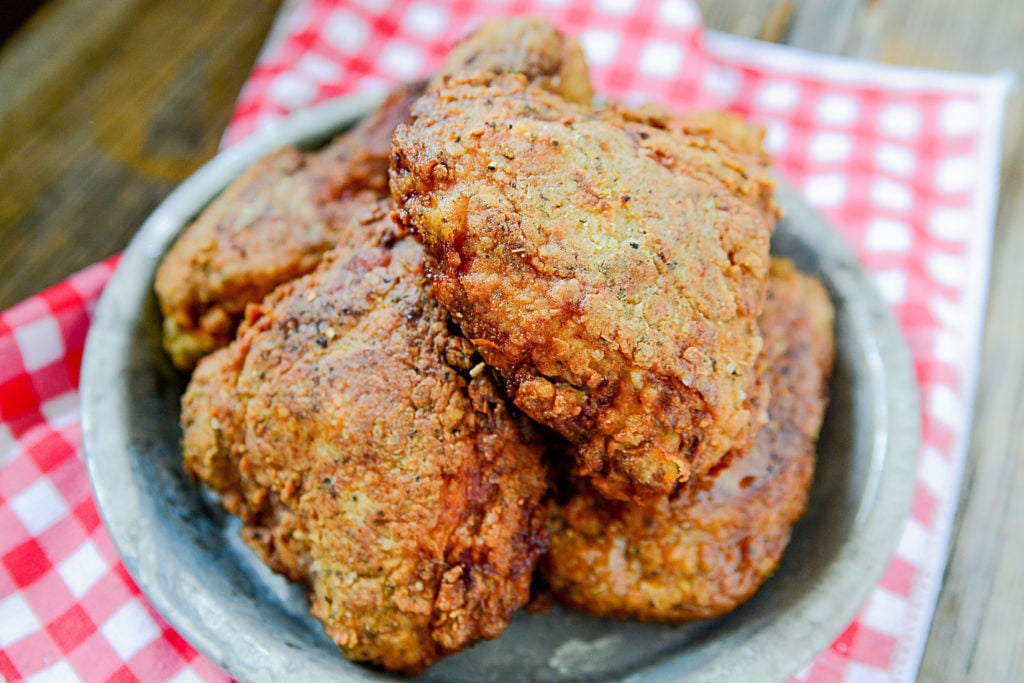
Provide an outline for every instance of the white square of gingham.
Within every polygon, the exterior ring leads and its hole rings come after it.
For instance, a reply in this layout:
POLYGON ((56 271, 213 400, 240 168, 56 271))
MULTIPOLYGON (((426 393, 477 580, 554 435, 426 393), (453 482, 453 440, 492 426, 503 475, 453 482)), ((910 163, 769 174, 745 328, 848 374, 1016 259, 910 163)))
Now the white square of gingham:
POLYGON ((124 605, 107 620, 100 628, 101 632, 114 649, 122 661, 128 661, 142 648, 160 636, 162 631, 149 616, 139 601, 134 600, 124 605))
POLYGON ((69 509, 63 498, 46 478, 39 478, 35 482, 12 498, 9 504, 29 533, 36 536, 69 514, 69 509))
POLYGON ((55 320, 48 316, 14 329, 14 337, 17 343, 25 369, 30 372, 37 370, 62 358, 65 352, 62 336, 55 320))

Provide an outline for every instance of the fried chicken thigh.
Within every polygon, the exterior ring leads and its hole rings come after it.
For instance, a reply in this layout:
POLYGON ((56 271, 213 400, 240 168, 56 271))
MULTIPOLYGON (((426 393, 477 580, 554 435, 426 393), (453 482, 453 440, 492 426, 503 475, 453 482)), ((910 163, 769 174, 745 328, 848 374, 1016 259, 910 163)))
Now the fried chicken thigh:
POLYGON ((788 261, 774 261, 766 304, 760 322, 765 344, 757 365, 772 390, 768 410, 770 417, 749 452, 734 454, 731 462, 713 477, 695 483, 675 497, 662 497, 647 507, 603 499, 586 481, 577 480, 550 518, 551 550, 542 563, 542 573, 556 597, 572 607, 598 615, 661 621, 681 621, 719 616, 747 600, 774 571, 789 540, 791 525, 804 511, 815 462, 815 445, 826 402, 826 380, 832 364, 832 307, 821 283, 798 273, 788 261))
POLYGON ((528 601, 531 573, 547 541, 541 499, 548 482, 533 425, 509 408, 470 342, 450 329, 448 315, 429 295, 422 247, 413 239, 399 237, 396 244, 330 252, 317 271, 280 287, 261 304, 250 306, 235 342, 200 361, 183 400, 185 469, 219 493, 226 508, 243 519, 243 536, 270 567, 308 585, 312 611, 347 657, 412 674, 443 656, 502 632, 516 609, 528 601))
POLYGON ((379 242, 381 236, 367 233, 367 225, 382 225, 378 219, 391 210, 386 175, 394 127, 407 118, 410 102, 423 90, 421 85, 398 86, 378 110, 320 151, 310 153, 291 147, 282 148, 260 161, 243 174, 186 229, 162 262, 156 274, 155 288, 164 318, 164 345, 176 367, 189 371, 200 357, 230 342, 247 303, 259 301, 278 285, 313 270, 327 250, 340 243, 355 247, 379 242))
POLYGON ((764 417, 753 408, 760 390, 753 367, 762 343, 756 323, 764 298, 770 238, 776 217, 773 190, 759 136, 728 117, 674 117, 653 107, 593 106, 566 98, 549 79, 492 67, 482 57, 434 84, 413 106, 411 122, 396 131, 390 183, 401 221, 419 235, 429 255, 435 295, 475 344, 486 362, 500 372, 516 405, 576 444, 579 473, 590 477, 603 495, 623 499, 664 495, 710 470, 730 450, 748 448, 764 417))

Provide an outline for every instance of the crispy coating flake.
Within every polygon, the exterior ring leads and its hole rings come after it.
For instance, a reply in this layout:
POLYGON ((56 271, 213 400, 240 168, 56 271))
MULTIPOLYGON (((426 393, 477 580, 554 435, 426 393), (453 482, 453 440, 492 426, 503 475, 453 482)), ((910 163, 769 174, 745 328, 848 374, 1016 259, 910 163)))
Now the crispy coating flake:
POLYGON ((791 526, 804 510, 815 461, 814 449, 826 402, 826 381, 833 360, 832 309, 826 293, 818 281, 798 273, 789 261, 774 260, 766 305, 760 321, 766 345, 757 363, 772 391, 769 406, 770 421, 762 428, 750 453, 738 453, 715 477, 695 483, 675 497, 662 497, 646 508, 607 500, 582 481, 550 518, 551 550, 542 562, 542 573, 557 598, 573 607, 599 615, 662 621, 680 621, 718 616, 746 601, 776 568, 789 539, 791 526))
POLYGON ((410 101, 422 91, 421 85, 397 87, 376 112, 318 152, 308 153, 289 146, 272 153, 245 172, 189 226, 167 254, 156 274, 155 288, 164 318, 164 345, 175 366, 187 371, 201 356, 230 342, 247 303, 259 301, 278 285, 313 270, 327 250, 340 243, 353 247, 378 243, 384 236, 368 233, 368 225, 388 229, 391 225, 377 220, 390 210, 386 175, 394 127, 407 118, 410 101))
POLYGON ((531 574, 547 539, 540 501, 548 481, 532 425, 509 409, 471 344, 449 328, 448 316, 429 294, 421 246, 409 237, 388 248, 332 251, 315 272, 282 286, 261 304, 250 306, 235 342, 200 361, 183 401, 185 469, 220 493, 225 507, 243 518, 245 539, 273 569, 308 584, 311 610, 346 656, 398 671, 418 672, 440 657, 501 633, 515 610, 528 600, 531 574))
POLYGON ((726 116, 674 117, 652 106, 633 110, 613 104, 596 109, 566 100, 541 79, 530 80, 524 74, 479 72, 452 74, 414 103, 411 123, 397 127, 390 181, 402 221, 416 232, 435 261, 430 271, 436 295, 479 349, 486 362, 500 371, 517 406, 577 444, 578 467, 607 497, 625 498, 663 495, 711 469, 729 450, 748 448, 764 416, 753 409, 760 391, 753 367, 762 343, 755 321, 763 302, 776 209, 760 136, 726 116))

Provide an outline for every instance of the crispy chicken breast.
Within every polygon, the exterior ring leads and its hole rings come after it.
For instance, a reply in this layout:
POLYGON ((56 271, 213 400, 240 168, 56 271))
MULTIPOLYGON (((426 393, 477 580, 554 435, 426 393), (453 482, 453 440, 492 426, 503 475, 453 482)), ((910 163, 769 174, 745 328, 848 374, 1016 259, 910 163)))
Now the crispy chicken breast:
POLYGON ((756 321, 763 302, 776 209, 760 136, 728 116, 675 117, 654 107, 593 106, 564 96, 549 80, 533 74, 485 67, 455 71, 431 87, 414 105, 410 123, 397 128, 390 181, 402 223, 417 233, 426 248, 435 295, 478 348, 485 361, 498 370, 517 406, 575 443, 580 474, 590 477, 603 495, 624 499, 664 495, 712 469, 729 450, 748 448, 764 417, 752 409, 760 390, 753 366, 762 344, 756 321))

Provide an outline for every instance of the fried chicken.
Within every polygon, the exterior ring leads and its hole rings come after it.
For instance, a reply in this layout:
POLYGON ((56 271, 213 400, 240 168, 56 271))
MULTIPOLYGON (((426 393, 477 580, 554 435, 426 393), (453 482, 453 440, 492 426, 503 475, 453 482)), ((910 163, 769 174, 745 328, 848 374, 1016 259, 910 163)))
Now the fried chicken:
POLYGON ((243 174, 186 229, 163 260, 156 274, 155 288, 164 318, 164 345, 176 367, 189 371, 200 357, 230 342, 247 303, 259 301, 278 285, 313 270, 327 250, 340 243, 355 247, 379 242, 382 236, 367 233, 368 226, 383 225, 378 219, 390 210, 386 175, 394 127, 407 118, 410 103, 422 90, 421 84, 397 87, 378 110, 318 152, 305 152, 293 147, 282 148, 260 161, 243 174))
POLYGON ((438 74, 429 85, 430 89, 443 88, 446 78, 456 74, 479 72, 494 74, 517 73, 570 101, 585 105, 590 103, 594 95, 584 54, 577 40, 562 33, 548 21, 537 17, 515 16, 485 22, 472 33, 452 47, 438 74))
POLYGON ((335 248, 314 272, 280 287, 261 304, 250 306, 235 342, 200 361, 182 402, 185 469, 219 493, 226 508, 242 517, 244 538, 271 568, 308 585, 311 610, 347 657, 412 674, 443 656, 502 632, 515 610, 528 600, 531 574, 547 540, 541 500, 548 478, 533 425, 508 406, 471 344, 450 327, 448 315, 431 296, 423 268, 424 252, 417 241, 399 236, 396 244, 350 250, 335 248))
POLYGON ((757 364, 771 389, 768 423, 762 428, 750 452, 735 454, 732 461, 712 478, 694 483, 676 497, 662 497, 649 507, 606 500, 584 481, 578 481, 565 504, 555 508, 550 520, 551 550, 542 562, 542 573, 556 597, 570 606, 598 615, 662 621, 679 621, 720 616, 747 600, 776 568, 789 539, 791 526, 804 511, 815 462, 815 443, 823 417, 833 352, 832 307, 821 283, 797 272, 789 261, 774 260, 767 301, 759 323, 766 343, 757 364))
POLYGON ((595 103, 580 45, 541 19, 507 18, 485 24, 455 48, 430 84, 397 89, 382 108, 320 152, 282 149, 243 175, 192 224, 158 269, 156 288, 165 318, 165 345, 178 368, 196 368, 181 404, 185 471, 217 492, 225 508, 242 519, 242 537, 272 569, 307 585, 312 612, 346 657, 398 672, 418 673, 440 658, 500 634, 530 595, 531 576, 542 554, 545 579, 558 599, 595 614, 675 621, 718 615, 747 599, 774 569, 806 502, 832 349, 831 309, 822 287, 781 260, 772 263, 767 250, 777 214, 761 133, 722 113, 674 115, 657 108, 595 103), (577 463, 561 498, 551 502, 546 457, 553 437, 577 463))
POLYGON ((728 117, 675 117, 653 107, 631 109, 613 104, 596 108, 564 97, 551 80, 508 70, 482 68, 452 72, 413 105, 412 121, 397 128, 390 181, 401 221, 419 235, 429 255, 435 295, 476 345, 485 361, 499 371, 516 406, 576 444, 578 467, 607 496, 623 499, 664 495, 713 468, 727 452, 749 447, 764 417, 753 408, 760 390, 753 367, 762 343, 755 321, 763 303, 776 210, 768 164, 759 136, 728 117))

